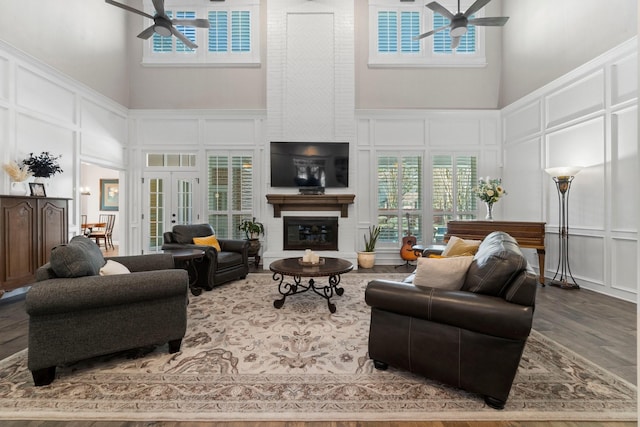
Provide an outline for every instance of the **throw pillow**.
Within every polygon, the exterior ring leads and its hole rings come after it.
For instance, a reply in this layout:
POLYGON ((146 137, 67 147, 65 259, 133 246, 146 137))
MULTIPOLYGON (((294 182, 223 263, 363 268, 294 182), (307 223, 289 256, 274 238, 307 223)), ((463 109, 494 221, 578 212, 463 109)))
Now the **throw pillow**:
POLYGON ((442 253, 442 256, 448 257, 457 256, 466 256, 475 255, 481 242, 480 240, 472 240, 462 239, 455 236, 451 236, 445 248, 442 253))
POLYGON ((105 265, 99 269, 99 273, 101 276, 112 275, 125 274, 129 274, 130 270, 122 264, 112 260, 107 260, 105 265))
POLYGON ((214 234, 206 237, 194 237, 193 239, 193 243, 197 245, 209 246, 213 246, 219 253, 221 251, 221 247, 220 244, 214 234))
POLYGON ((473 260, 473 256, 457 256, 449 258, 434 258, 422 257, 417 259, 417 266, 413 284, 417 286, 454 290, 458 290, 462 288, 467 272, 473 260))
POLYGON ((51 250, 50 263, 52 269, 58 278, 70 278, 86 276, 97 275, 101 267, 106 263, 99 247, 92 240, 80 235, 72 238, 69 243, 56 246, 51 250))

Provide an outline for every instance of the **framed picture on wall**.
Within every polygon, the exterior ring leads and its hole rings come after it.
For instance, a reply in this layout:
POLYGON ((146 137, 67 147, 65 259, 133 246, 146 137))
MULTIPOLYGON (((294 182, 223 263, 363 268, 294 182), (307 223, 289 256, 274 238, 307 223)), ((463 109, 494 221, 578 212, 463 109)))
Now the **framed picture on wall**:
POLYGON ((100 179, 100 211, 118 211, 119 205, 119 179, 100 179))

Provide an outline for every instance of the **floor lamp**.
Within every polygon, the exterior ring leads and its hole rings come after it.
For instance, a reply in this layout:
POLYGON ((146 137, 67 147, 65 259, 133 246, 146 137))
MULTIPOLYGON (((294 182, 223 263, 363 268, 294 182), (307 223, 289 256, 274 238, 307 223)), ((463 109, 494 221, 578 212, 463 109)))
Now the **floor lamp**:
POLYGON ((558 232, 559 242, 559 258, 557 268, 550 285, 557 286, 563 289, 579 289, 580 287, 576 282, 571 272, 569 262, 569 237, 568 214, 568 203, 571 184, 575 176, 581 169, 581 167, 556 167, 545 169, 545 172, 551 176, 557 187, 559 207, 559 228, 558 232))

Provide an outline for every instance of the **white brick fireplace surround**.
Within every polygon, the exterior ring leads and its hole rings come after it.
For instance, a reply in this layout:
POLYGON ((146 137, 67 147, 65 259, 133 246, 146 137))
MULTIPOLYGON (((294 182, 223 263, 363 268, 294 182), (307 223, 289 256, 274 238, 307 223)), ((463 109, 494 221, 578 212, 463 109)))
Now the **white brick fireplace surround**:
MULTIPOLYGON (((267 141, 296 141, 351 142, 350 183, 355 182, 355 138, 354 5, 352 1, 339 0, 311 1, 289 0, 270 0, 268 9, 267 90, 267 141)), ((338 216, 338 251, 322 251, 321 256, 345 258, 356 266, 356 234, 357 224, 354 205, 349 204, 345 216, 342 208, 337 207, 332 211, 323 210, 319 214, 314 206, 304 210, 297 208, 292 212, 284 205, 281 215, 310 216, 338 216)), ((268 205, 264 220, 270 236, 263 256, 264 269, 272 262, 283 257, 301 256, 304 251, 283 251, 283 217, 275 217, 272 205, 268 205)), ((295 190, 270 188, 269 192, 295 194, 295 190)), ((328 189, 327 194, 341 193, 342 189, 328 189)), ((354 188, 347 188, 344 193, 354 193, 354 188)))

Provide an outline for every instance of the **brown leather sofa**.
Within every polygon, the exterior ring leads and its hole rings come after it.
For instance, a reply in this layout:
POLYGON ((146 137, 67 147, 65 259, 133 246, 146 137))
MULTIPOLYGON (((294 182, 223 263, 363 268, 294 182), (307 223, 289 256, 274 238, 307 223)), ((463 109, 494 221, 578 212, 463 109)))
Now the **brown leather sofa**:
POLYGON ((538 278, 522 254, 514 238, 503 232, 493 232, 483 240, 467 272, 462 290, 448 290, 415 286, 412 282, 414 275, 401 282, 378 280, 371 281, 366 288, 365 301, 372 308, 369 342, 369 355, 377 369, 387 369, 388 365, 416 373, 450 385, 483 395, 487 406, 502 410, 506 402, 532 325, 538 278))
POLYGON ((211 246, 197 245, 193 243, 193 237, 207 237, 215 234, 211 224, 190 224, 188 225, 175 225, 172 230, 163 234, 164 243, 161 249, 178 249, 197 248, 205 250, 205 256, 202 262, 195 261, 195 265, 198 271, 198 286, 210 291, 214 287, 233 280, 244 279, 249 273, 248 259, 249 241, 217 238, 221 248, 220 252, 211 246))

